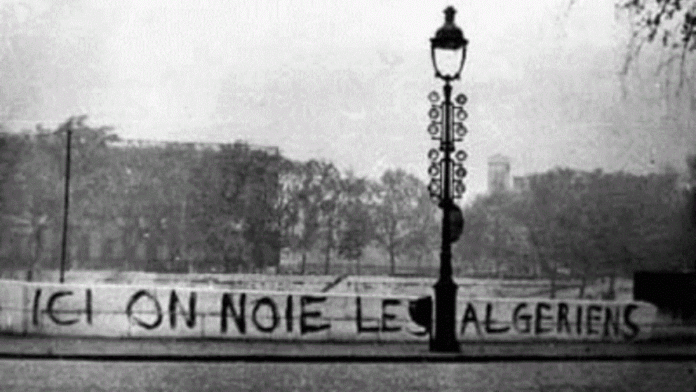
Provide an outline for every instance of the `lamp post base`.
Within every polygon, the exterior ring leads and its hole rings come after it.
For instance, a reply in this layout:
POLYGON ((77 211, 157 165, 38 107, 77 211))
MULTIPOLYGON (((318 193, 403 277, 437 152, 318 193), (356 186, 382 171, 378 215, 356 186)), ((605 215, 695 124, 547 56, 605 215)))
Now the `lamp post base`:
POLYGON ((457 286, 451 278, 438 280, 434 286, 435 294, 435 321, 433 331, 433 335, 430 341, 430 351, 434 352, 451 353, 460 353, 460 345, 456 338, 455 330, 456 320, 456 298, 457 286))

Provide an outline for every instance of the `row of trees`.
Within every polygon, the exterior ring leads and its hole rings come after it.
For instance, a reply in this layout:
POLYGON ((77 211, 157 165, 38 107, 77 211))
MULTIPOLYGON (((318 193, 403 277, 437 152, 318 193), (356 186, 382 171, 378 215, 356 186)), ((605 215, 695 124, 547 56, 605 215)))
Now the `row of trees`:
MULTIPOLYGON (((6 241, 18 222, 25 226, 29 258, 6 257, 5 263, 20 259, 23 268, 42 261, 54 268, 59 258, 58 235, 47 240, 47 229, 59 234, 62 218, 66 131, 73 130, 69 243, 79 248, 81 236, 101 230, 102 265, 125 269, 217 269, 225 271, 261 269, 278 265, 281 248, 300 256, 300 271, 305 271, 309 253, 321 255, 324 273, 328 273, 335 258, 356 262, 358 269, 367 249, 379 249, 393 274, 399 264, 433 266, 439 244, 439 210, 429 198, 426 186, 418 178, 401 170, 387 170, 377 181, 342 172, 326 161, 293 162, 273 149, 254 148, 243 143, 204 146, 189 144, 125 147, 109 127, 88 127, 84 117, 70 119, 54 131, 38 127, 31 135, 5 134, 0 139, 0 211, 5 221, 1 233, 5 250, 18 247, 6 241), (156 262, 148 266, 133 264, 139 261, 156 262)), ((561 270, 576 275, 584 282, 598 275, 618 276, 640 268, 678 269, 693 268, 696 246, 694 188, 680 186, 680 174, 673 170, 645 175, 559 169, 528 176, 526 190, 482 195, 464 209, 465 232, 454 248, 455 269, 491 269, 483 264, 492 261, 498 273, 511 264, 526 269, 529 275, 547 274, 554 281, 561 270)), ((696 156, 689 158, 690 183, 696 182, 696 156)), ((84 253, 71 253, 73 265, 89 258, 84 253)), ((85 239, 82 248, 92 246, 85 239)))
POLYGON ((343 175, 330 163, 311 160, 293 166, 283 179, 284 187, 282 213, 282 236, 285 246, 302 254, 301 270, 304 270, 308 252, 317 247, 322 250, 325 265, 324 271, 328 273, 333 253, 345 259, 354 261, 359 264, 366 248, 372 246, 383 250, 387 256, 390 273, 395 273, 398 259, 416 261, 417 265, 427 264, 438 241, 438 231, 437 208, 430 200, 425 184, 415 177, 401 170, 387 170, 378 181, 359 177, 350 172, 343 175))
POLYGON ((475 260, 485 254, 504 259, 506 255, 523 253, 529 259, 539 263, 542 273, 551 278, 553 292, 559 272, 569 273, 581 279, 581 297, 588 280, 603 276, 610 276, 610 292, 613 292, 615 277, 629 274, 638 269, 679 270, 693 270, 696 266, 696 219, 694 204, 696 188, 686 185, 696 183, 696 157, 690 157, 688 161, 690 169, 690 180, 686 182, 675 170, 668 169, 661 173, 638 175, 626 173, 604 173, 600 170, 586 172, 568 169, 557 169, 527 177, 527 189, 521 192, 497 193, 478 198, 465 212, 467 224, 463 240, 457 246, 457 255, 464 260, 475 260), (507 240, 516 233, 522 233, 527 240, 526 247, 507 240))
MULTIPOLYGON (((368 246, 380 248, 388 255, 390 270, 394 272, 399 258, 425 260, 436 240, 436 209, 428 199, 425 185, 415 177, 400 170, 386 171, 378 182, 358 177, 351 173, 341 174, 332 163, 319 161, 296 162, 286 159, 274 149, 257 148, 241 143, 226 145, 167 144, 163 145, 128 145, 120 141, 111 128, 88 126, 84 116, 70 119, 55 130, 39 128, 25 134, 4 134, 0 141, 0 212, 11 224, 3 224, 5 250, 17 248, 7 240, 19 221, 25 228, 28 264, 48 263, 54 268, 59 258, 58 234, 47 239, 46 231, 59 234, 62 220, 67 131, 72 131, 71 160, 69 245, 78 250, 71 253, 72 266, 90 259, 90 234, 100 232, 99 264, 128 269, 154 268, 240 270, 262 269, 278 265, 281 247, 302 254, 304 261, 309 252, 321 250, 326 272, 335 256, 359 262, 368 246), (142 256, 150 266, 135 265, 142 256)), ((6 262, 18 259, 6 254, 6 262)))

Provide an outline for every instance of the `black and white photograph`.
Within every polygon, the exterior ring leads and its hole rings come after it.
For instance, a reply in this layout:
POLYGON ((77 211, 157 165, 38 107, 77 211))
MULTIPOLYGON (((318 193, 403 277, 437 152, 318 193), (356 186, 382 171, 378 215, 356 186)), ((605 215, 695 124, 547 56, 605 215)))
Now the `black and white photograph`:
POLYGON ((611 391, 696 391, 696 0, 119 0, 0 0, 0 391, 611 391))

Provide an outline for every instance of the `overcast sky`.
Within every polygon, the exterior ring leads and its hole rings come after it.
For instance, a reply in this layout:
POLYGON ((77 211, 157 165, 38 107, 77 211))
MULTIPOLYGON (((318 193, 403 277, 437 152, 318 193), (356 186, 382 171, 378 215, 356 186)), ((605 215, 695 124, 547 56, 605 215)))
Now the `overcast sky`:
MULTIPOLYGON (((256 144, 278 146, 284 155, 296 159, 322 158, 363 175, 377 177, 387 168, 401 167, 427 181, 427 150, 436 145, 426 134, 429 91, 442 88, 430 64, 429 39, 443 22, 443 9, 450 4, 457 8, 456 22, 471 41, 462 80, 454 84, 454 91, 468 94, 469 134, 461 146, 469 153, 467 187, 473 194, 486 191, 486 158, 499 153, 511 157, 514 175, 546 170, 556 166, 641 172, 657 170, 666 164, 682 167, 684 154, 694 149, 694 134, 685 115, 671 113, 673 105, 660 99, 660 81, 650 76, 629 81, 632 93, 623 99, 619 75, 627 36, 626 23, 615 18, 613 0, 579 1, 570 11, 565 0, 422 1, 384 0, 213 0, 207 1, 179 0, 88 0, 70 4, 54 31, 77 45, 89 43, 89 66, 94 70, 78 88, 49 82, 29 116, 15 119, 14 127, 32 127, 37 121, 51 127, 76 114, 88 114, 92 125, 113 125, 123 138, 187 141, 230 142, 240 139, 256 144)), ((71 71, 79 80, 84 64, 71 64, 71 71)), ((46 1, 33 0, 36 10, 45 9, 46 1)))

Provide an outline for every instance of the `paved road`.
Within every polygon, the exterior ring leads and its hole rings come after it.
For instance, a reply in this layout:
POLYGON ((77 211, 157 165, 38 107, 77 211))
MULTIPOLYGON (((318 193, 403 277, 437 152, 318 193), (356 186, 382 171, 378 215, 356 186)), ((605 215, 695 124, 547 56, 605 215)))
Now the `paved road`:
POLYGON ((141 339, 28 337, 0 335, 0 359, 48 359, 117 361, 243 361, 258 362, 262 361, 291 362, 297 360, 309 362, 458 362, 519 361, 584 360, 615 361, 696 361, 696 341, 674 340, 663 342, 607 343, 541 343, 516 342, 463 343, 460 355, 434 354, 429 351, 427 343, 392 343, 346 342, 342 343, 310 342, 241 341, 204 339, 141 339))
POLYGON ((522 391, 558 392, 581 391, 665 391, 696 392, 696 362, 584 362, 446 363, 435 364, 401 363, 252 363, 244 362, 222 363, 178 362, 115 362, 48 360, 0 360, 0 391, 261 391, 522 391))
POLYGON ((0 340, 0 391, 326 391, 612 391, 679 391, 696 392, 696 345, 683 342, 626 344, 464 344, 462 355, 432 355, 425 344, 366 344, 288 343, 191 340, 64 338, 19 337, 3 336, 0 340))
POLYGON ((138 339, 28 337, 0 335, 0 359, 47 359, 113 361, 196 361, 200 362, 233 361, 259 362, 263 361, 286 362, 296 361, 315 362, 450 362, 480 363, 494 361, 518 362, 531 361, 571 361, 576 360, 593 361, 696 361, 696 341, 683 339, 657 342, 617 343, 583 342, 482 342, 461 344, 461 354, 438 354, 429 352, 428 343, 312 342, 282 342, 251 340, 177 339, 138 339))

